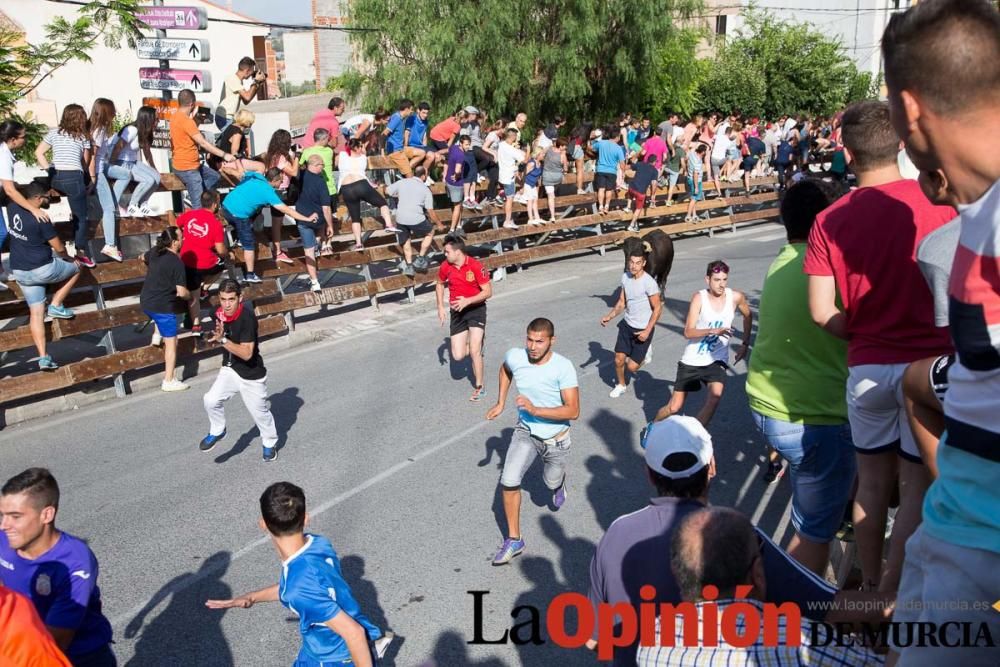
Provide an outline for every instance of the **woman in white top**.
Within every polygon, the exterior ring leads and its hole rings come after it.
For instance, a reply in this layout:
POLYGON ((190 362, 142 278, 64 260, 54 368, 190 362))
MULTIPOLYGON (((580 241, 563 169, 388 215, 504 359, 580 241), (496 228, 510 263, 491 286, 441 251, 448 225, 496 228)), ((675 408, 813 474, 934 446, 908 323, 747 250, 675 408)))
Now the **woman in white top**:
POLYGON ((125 126, 115 135, 109 154, 109 163, 106 171, 109 182, 113 181, 113 198, 118 208, 119 216, 142 217, 155 215, 146 202, 160 182, 160 176, 153 160, 151 151, 157 117, 155 109, 149 106, 142 106, 138 111, 134 122, 125 126), (122 208, 122 198, 128 185, 132 181, 136 182, 127 210, 122 208))
POLYGON ((107 98, 97 98, 94 102, 88 123, 94 155, 89 167, 91 182, 96 188, 102 211, 102 227, 106 243, 100 252, 118 262, 123 261, 123 256, 116 243, 115 209, 116 205, 106 171, 110 163, 110 154, 118 138, 113 128, 116 111, 114 103, 107 98))
POLYGON ((347 208, 352 225, 352 230, 355 240, 354 250, 363 250, 361 230, 362 230, 361 203, 363 201, 379 209, 387 231, 395 231, 396 228, 391 218, 390 210, 384 197, 372 186, 366 175, 368 159, 364 149, 365 141, 359 138, 352 138, 338 155, 337 164, 339 175, 339 190, 340 196, 347 208))
POLYGON ((58 128, 50 130, 36 148, 35 155, 38 166, 44 170, 54 169, 51 187, 66 196, 71 209, 76 261, 82 265, 91 268, 97 264, 90 258, 88 248, 87 189, 84 170, 89 168, 92 146, 87 130, 88 120, 82 105, 70 104, 64 108, 58 128), (52 154, 51 164, 47 156, 50 150, 52 154))
POLYGON ((343 122, 340 126, 342 134, 347 141, 354 138, 366 139, 369 132, 374 128, 386 125, 389 117, 388 113, 381 109, 374 114, 359 114, 351 117, 343 122))
POLYGON ((682 411, 687 393, 699 391, 704 384, 708 390, 708 395, 696 418, 707 427, 722 397, 729 358, 729 340, 735 332, 732 326, 736 309, 743 315, 742 344, 737 348, 735 363, 745 358, 749 348, 749 339, 752 328, 752 313, 744 294, 727 287, 729 268, 725 262, 716 259, 708 264, 705 277, 707 288, 693 294, 685 324, 684 335, 688 342, 679 362, 673 392, 667 404, 660 409, 654 420, 658 422, 682 411))

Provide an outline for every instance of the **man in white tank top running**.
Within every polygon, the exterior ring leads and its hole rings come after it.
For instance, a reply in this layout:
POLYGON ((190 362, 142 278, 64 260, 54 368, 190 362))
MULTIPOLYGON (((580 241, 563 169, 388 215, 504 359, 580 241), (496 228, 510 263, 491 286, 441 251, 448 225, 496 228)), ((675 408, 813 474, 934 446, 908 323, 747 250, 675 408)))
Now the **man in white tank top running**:
POLYGON ((664 420, 682 410, 688 393, 699 391, 703 383, 708 389, 708 395, 696 418, 707 427, 722 397, 729 358, 729 339, 736 331, 732 326, 736 309, 743 315, 742 342, 735 353, 735 363, 747 357, 753 317, 744 293, 727 288, 729 268, 725 262, 716 259, 708 264, 705 277, 707 288, 693 294, 684 329, 684 337, 689 341, 679 362, 673 392, 667 404, 658 411, 654 421, 664 420))

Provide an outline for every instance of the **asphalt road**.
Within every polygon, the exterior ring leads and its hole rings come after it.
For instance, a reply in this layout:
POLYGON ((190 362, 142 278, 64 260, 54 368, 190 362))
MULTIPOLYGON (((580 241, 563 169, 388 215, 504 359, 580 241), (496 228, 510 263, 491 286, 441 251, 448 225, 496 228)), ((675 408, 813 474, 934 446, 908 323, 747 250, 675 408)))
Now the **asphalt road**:
MULTIPOLYGON (((481 405, 468 402, 470 369, 447 362, 446 331, 438 326, 431 293, 400 310, 406 316, 385 324, 365 310, 363 325, 342 328, 342 336, 266 358, 274 414, 284 439, 278 462, 263 465, 255 427, 237 398, 229 403, 229 435, 211 454, 198 452, 197 443, 208 430, 200 399, 215 374, 193 380, 193 390, 179 394, 146 393, 0 432, 0 476, 5 478, 31 465, 49 466, 62 486, 59 527, 88 540, 101 562, 100 580, 105 612, 113 622, 118 660, 127 665, 289 665, 299 648, 296 619, 277 603, 247 610, 209 611, 203 605, 206 598, 225 598, 278 581, 279 557, 257 525, 259 493, 272 481, 291 480, 306 489, 312 529, 331 537, 347 576, 369 617, 399 635, 386 664, 417 665, 432 657, 439 666, 597 664, 589 654, 542 645, 468 645, 474 634, 472 590, 483 591, 483 638, 495 641, 512 624, 511 610, 522 604, 542 609, 558 592, 587 590, 589 561, 598 538, 615 517, 642 507, 650 495, 637 433, 668 397, 683 342, 679 333, 690 295, 702 286, 705 262, 722 257, 733 267, 729 283, 756 301, 767 267, 784 240, 781 228, 768 224, 726 235, 681 239, 654 343, 654 359, 620 399, 609 399, 615 329, 598 325, 614 297, 623 263, 621 251, 588 254, 530 267, 497 284, 490 304, 486 356, 489 395, 481 405), (483 418, 496 395, 497 365, 508 348, 521 345, 527 321, 545 315, 557 324, 555 349, 576 363, 580 377, 582 413, 574 428, 567 505, 553 513, 537 462, 526 477, 521 529, 528 548, 512 565, 496 568, 488 562, 501 540, 502 513, 496 482, 517 411, 511 406, 493 423, 483 418)), ((761 482, 763 447, 746 407, 741 362, 711 426, 719 472, 711 490, 712 502, 739 507, 780 540, 788 537, 788 480, 770 487, 761 482)), ((686 412, 695 414, 702 398, 692 396, 686 412)))

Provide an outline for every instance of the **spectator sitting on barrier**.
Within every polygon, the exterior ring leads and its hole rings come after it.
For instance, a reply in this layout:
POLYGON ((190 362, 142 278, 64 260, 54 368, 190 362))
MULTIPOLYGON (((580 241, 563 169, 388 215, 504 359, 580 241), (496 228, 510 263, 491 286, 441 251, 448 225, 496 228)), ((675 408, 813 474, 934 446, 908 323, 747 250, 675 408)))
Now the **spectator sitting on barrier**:
POLYGON ((187 311, 187 305, 183 303, 192 297, 188 288, 185 266, 179 256, 184 235, 179 227, 168 227, 161 232, 154 247, 143 256, 143 260, 148 266, 147 272, 140 295, 140 305, 143 311, 154 323, 153 345, 158 345, 162 342, 164 349, 165 370, 161 391, 170 392, 187 390, 189 386, 174 376, 177 354, 178 314, 187 311))
POLYGON ((417 156, 416 150, 406 145, 405 138, 407 118, 413 113, 413 101, 405 98, 399 101, 397 111, 391 115, 383 134, 386 138, 385 151, 394 167, 406 178, 412 175, 411 159, 417 156))
POLYGON ((398 198, 396 221, 399 226, 397 238, 405 257, 399 267, 403 274, 412 277, 416 270, 426 274, 429 266, 426 255, 433 240, 433 231, 430 221, 435 227, 442 228, 433 207, 433 197, 426 183, 426 168, 419 166, 413 170, 413 176, 393 183, 387 188, 387 195, 398 198), (422 238, 418 256, 414 259, 411 238, 422 238))
POLYGON ((338 117, 344 113, 346 106, 345 101, 339 97, 332 97, 329 102, 326 109, 322 109, 316 113, 310 121, 304 135, 298 142, 300 147, 304 149, 313 146, 315 142, 315 131, 321 128, 326 130, 331 138, 330 142, 337 146, 341 146, 345 143, 341 136, 341 125, 338 117))
POLYGON ((44 188, 35 182, 20 187, 17 198, 11 198, 7 205, 10 222, 9 238, 11 275, 20 287, 29 309, 29 330, 39 356, 38 362, 40 370, 53 371, 59 367, 46 352, 45 316, 46 286, 51 285, 58 286, 47 310, 48 316, 59 319, 68 319, 74 317, 74 311, 62 305, 79 278, 77 264, 60 257, 53 256, 53 250, 60 255, 64 255, 65 249, 52 224, 40 221, 33 212, 48 207, 48 199, 44 188))
POLYGON ((310 279, 310 290, 319 293, 322 289, 318 279, 316 260, 317 237, 323 235, 328 239, 333 236, 333 221, 329 191, 323 174, 324 168, 324 160, 319 154, 313 154, 308 158, 306 170, 303 175, 302 191, 296 204, 297 213, 315 220, 311 222, 299 220, 297 224, 304 250, 306 268, 310 279))
POLYGON ((234 156, 229 152, 215 146, 204 137, 193 119, 197 111, 195 93, 188 88, 178 94, 178 108, 169 120, 173 171, 182 182, 187 190, 192 209, 200 204, 203 190, 214 188, 220 178, 220 174, 208 164, 202 162, 199 150, 221 158, 227 163, 234 161, 234 156))
POLYGON ((188 312, 191 325, 191 332, 197 336, 201 335, 200 303, 202 286, 213 281, 221 271, 226 253, 224 230, 218 216, 220 201, 219 193, 215 190, 208 190, 202 193, 201 208, 189 210, 178 217, 176 226, 182 230, 182 242, 179 254, 185 269, 185 284, 191 295, 188 312))
POLYGON ((440 156, 427 146, 427 123, 430 111, 430 105, 426 102, 421 102, 417 107, 416 111, 407 118, 404 125, 405 144, 411 168, 418 166, 422 163, 427 172, 429 181, 429 171, 437 162, 440 156))
MULTIPOLYGON (((294 206, 300 190, 299 183, 300 164, 298 155, 293 151, 291 134, 287 130, 279 129, 272 136, 263 160, 267 170, 276 169, 281 172, 281 179, 276 189, 280 201, 287 206, 294 206)), ((281 235, 284 216, 279 208, 271 206, 271 241, 275 261, 290 264, 294 262, 281 248, 281 235)))
MULTIPOLYGON (((266 74, 258 70, 256 62, 252 57, 244 57, 239 61, 237 71, 225 78, 220 97, 220 103, 215 112, 215 122, 219 130, 226 128, 227 123, 234 122, 240 110, 240 106, 250 104, 256 96, 261 85, 265 84, 266 74), (252 79, 249 89, 244 87, 244 81, 252 79)), ((193 207, 197 202, 192 202, 193 207)))
POLYGON ((107 174, 109 181, 113 180, 112 193, 119 216, 144 217, 155 215, 146 203, 160 182, 160 175, 155 165, 151 151, 154 138, 154 128, 157 122, 156 110, 149 106, 143 106, 138 110, 135 121, 121 128, 114 139, 114 143, 110 150, 107 174), (122 207, 122 198, 128 185, 132 180, 136 182, 127 210, 122 207))
POLYGON ((447 156, 450 148, 458 142, 456 140, 462 128, 462 123, 466 117, 466 113, 463 108, 457 108, 453 114, 432 127, 428 135, 431 148, 438 153, 441 157, 447 156))
POLYGON ((91 268, 97 264, 90 258, 88 248, 89 234, 87 210, 87 197, 84 173, 90 162, 92 146, 87 130, 87 117, 83 107, 71 103, 64 108, 58 129, 50 130, 36 148, 35 157, 39 167, 44 170, 53 172, 51 187, 66 196, 71 210, 71 220, 74 230, 75 260, 82 265, 91 268), (51 164, 45 155, 51 150, 52 154, 51 164))
MULTIPOLYGON (((307 165, 309 160, 314 155, 319 156, 323 164, 322 175, 327 189, 328 197, 326 205, 330 207, 331 213, 331 220, 337 220, 338 197, 337 184, 334 174, 335 158, 334 150, 328 145, 333 138, 325 128, 318 128, 313 133, 314 145, 302 151, 300 160, 307 165)), ((332 255, 332 249, 330 243, 332 232, 327 235, 321 246, 323 255, 332 255)))
MULTIPOLYGON (((0 186, 2 190, 0 196, 6 196, 9 201, 13 201, 33 214, 37 220, 48 222, 49 218, 48 213, 39 208, 31 206, 18 190, 14 177, 14 170, 15 158, 13 152, 21 148, 25 142, 25 126, 19 122, 12 120, 5 120, 0 125, 0 186)), ((7 225, 3 217, 3 209, 0 207, 0 247, 2 247, 7 234, 7 225)), ((4 282, 0 280, 0 292, 8 289, 4 282)), ((4 272, 2 262, 0 262, 0 273, 4 272)))
POLYGON ((253 284, 262 282, 255 272, 255 260, 256 240, 254 230, 254 221, 261 212, 264 206, 270 206, 282 214, 287 215, 296 220, 313 221, 317 216, 308 218, 299 214, 281 201, 276 191, 282 180, 283 174, 278 168, 272 168, 262 175, 256 172, 246 172, 241 181, 223 200, 222 209, 223 216, 234 229, 243 252, 246 269, 244 276, 244 282, 253 284))
POLYGON ((392 221, 389 207, 383 195, 379 193, 368 179, 366 174, 368 158, 364 150, 364 139, 353 138, 345 149, 338 154, 339 188, 348 211, 355 242, 354 251, 363 250, 362 232, 361 202, 365 202, 377 208, 383 219, 386 231, 396 232, 397 228, 392 221))
MULTIPOLYGON (((243 171, 255 171, 263 173, 266 169, 263 163, 249 158, 249 142, 246 134, 255 122, 255 114, 247 109, 240 109, 215 141, 217 147, 232 154, 240 163, 243 171)), ((236 164, 224 165, 221 159, 212 155, 209 159, 210 165, 234 182, 238 182, 241 176, 240 168, 236 164)))

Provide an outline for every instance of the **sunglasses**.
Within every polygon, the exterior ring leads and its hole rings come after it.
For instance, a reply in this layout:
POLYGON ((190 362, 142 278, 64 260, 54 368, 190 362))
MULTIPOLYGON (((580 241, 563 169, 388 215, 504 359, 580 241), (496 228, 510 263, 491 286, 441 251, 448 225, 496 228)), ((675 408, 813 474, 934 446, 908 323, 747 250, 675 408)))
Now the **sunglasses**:
POLYGON ((717 273, 729 273, 729 266, 723 262, 720 262, 711 267, 710 272, 714 274, 717 273))

